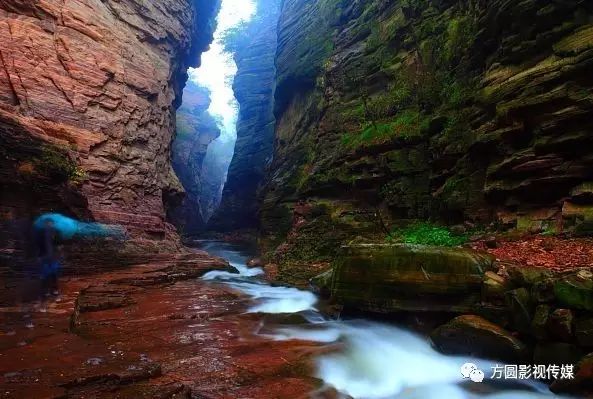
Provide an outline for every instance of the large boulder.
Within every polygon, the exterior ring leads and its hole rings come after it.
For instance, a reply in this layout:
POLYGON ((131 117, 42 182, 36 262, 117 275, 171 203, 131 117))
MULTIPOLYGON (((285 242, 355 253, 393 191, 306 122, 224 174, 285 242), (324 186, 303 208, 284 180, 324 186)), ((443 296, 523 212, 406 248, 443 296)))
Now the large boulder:
POLYGON ((490 256, 468 249, 396 244, 360 244, 342 247, 342 254, 335 263, 331 290, 332 298, 345 306, 360 310, 384 313, 400 311, 437 311, 468 312, 473 310, 480 298, 484 273, 492 268, 493 260, 490 256))
POLYGON ((479 316, 471 315, 463 315, 457 317, 433 331, 431 338, 436 348, 443 353, 461 355, 467 355, 512 362, 519 362, 527 359, 528 353, 526 346, 510 333, 499 326, 479 316))
POLYGON ((588 270, 579 270, 581 271, 564 276, 556 281, 554 285, 554 292, 556 297, 559 302, 568 307, 584 310, 593 311, 593 273, 588 270))

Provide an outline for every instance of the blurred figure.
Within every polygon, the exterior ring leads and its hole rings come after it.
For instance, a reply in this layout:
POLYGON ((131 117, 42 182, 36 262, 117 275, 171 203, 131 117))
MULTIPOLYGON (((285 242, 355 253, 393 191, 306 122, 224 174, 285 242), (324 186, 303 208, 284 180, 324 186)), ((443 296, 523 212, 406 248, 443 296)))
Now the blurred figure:
POLYGON ((55 227, 54 221, 50 219, 45 219, 40 227, 36 225, 35 235, 38 254, 40 261, 40 274, 42 282, 41 286, 43 296, 59 295, 58 286, 58 280, 60 269, 60 265, 57 253, 57 247, 58 233, 55 227))
POLYGON ((46 296, 55 295, 59 295, 58 286, 58 279, 61 267, 58 246, 58 241, 79 238, 101 237, 106 238, 108 237, 120 240, 126 239, 126 231, 121 227, 92 222, 82 222, 58 213, 47 213, 38 217, 33 224, 35 242, 40 263, 40 273, 42 281, 42 294, 46 296))

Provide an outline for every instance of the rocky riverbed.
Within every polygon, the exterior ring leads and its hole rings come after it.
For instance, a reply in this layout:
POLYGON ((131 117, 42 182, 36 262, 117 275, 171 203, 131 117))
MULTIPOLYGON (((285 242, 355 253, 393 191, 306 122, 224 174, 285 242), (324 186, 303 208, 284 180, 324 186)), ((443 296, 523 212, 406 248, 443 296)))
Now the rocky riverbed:
MULTIPOLYGON (((196 278, 209 270, 229 268, 225 261, 198 252, 192 255, 175 256, 170 259, 137 264, 128 269, 65 277, 61 282, 61 295, 44 303, 10 303, 5 299, 0 310, 0 398, 172 398, 303 397, 315 388, 316 380, 308 376, 309 357, 319 346, 301 341, 272 342, 254 334, 261 322, 258 314, 243 314, 246 308, 246 298, 229 288, 211 285, 196 278)), ((5 282, 12 294, 18 292, 22 281, 5 282)))

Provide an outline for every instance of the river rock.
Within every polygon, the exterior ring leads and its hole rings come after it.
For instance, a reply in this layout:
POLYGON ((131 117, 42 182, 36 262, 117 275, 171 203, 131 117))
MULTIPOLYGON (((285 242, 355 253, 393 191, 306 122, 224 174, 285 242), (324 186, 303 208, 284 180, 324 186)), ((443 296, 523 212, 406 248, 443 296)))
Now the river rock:
POLYGON ((533 300, 538 303, 548 303, 552 302, 555 298, 554 291, 554 279, 550 278, 547 278, 540 281, 535 282, 531 288, 530 292, 533 300))
POLYGON ((336 261, 334 267, 334 276, 331 290, 332 298, 348 307, 360 310, 388 313, 404 310, 415 311, 470 311, 479 301, 484 273, 492 267, 492 258, 479 252, 458 248, 448 248, 414 245, 382 244, 361 244, 342 247, 342 255, 336 261))
POLYGON ((560 302, 566 306, 578 309, 593 311, 593 273, 588 270, 582 270, 562 277, 557 280, 554 285, 554 291, 555 295, 560 302))
POLYGON ((551 307, 548 305, 543 304, 537 306, 535 310, 534 315, 532 322, 532 331, 534 336, 539 340, 545 340, 549 336, 548 325, 549 317, 550 319, 551 307))
POLYGON ((555 309, 550 315, 548 322, 548 328, 551 334, 554 338, 563 342, 571 342, 573 335, 573 327, 574 317, 572 311, 569 309, 555 309))
POLYGON ((527 348, 523 343, 501 327, 481 317, 473 315, 463 315, 455 318, 446 324, 437 328, 431 335, 432 340, 438 350, 444 353, 450 354, 467 355, 476 356, 513 362, 518 362, 526 359, 527 354, 527 348))
POLYGON ((262 267, 264 264, 263 260, 260 258, 253 258, 248 260, 247 265, 249 267, 262 267))
POLYGON ((527 287, 531 286, 536 283, 546 279, 553 277, 553 272, 546 268, 522 265, 507 265, 506 269, 510 277, 513 284, 518 287, 527 287))
POLYGON ((323 297, 329 297, 331 294, 331 285, 334 272, 333 268, 332 268, 314 277, 309 281, 317 293, 323 297))
POLYGON ((500 299, 504 298, 504 294, 510 287, 508 279, 491 271, 487 271, 484 276, 483 289, 483 299, 500 299))
POLYGON ((530 331, 533 315, 533 306, 529 292, 526 288, 518 288, 518 289, 507 291, 505 298, 508 309, 510 314, 509 314, 513 327, 517 330, 528 334, 530 331))

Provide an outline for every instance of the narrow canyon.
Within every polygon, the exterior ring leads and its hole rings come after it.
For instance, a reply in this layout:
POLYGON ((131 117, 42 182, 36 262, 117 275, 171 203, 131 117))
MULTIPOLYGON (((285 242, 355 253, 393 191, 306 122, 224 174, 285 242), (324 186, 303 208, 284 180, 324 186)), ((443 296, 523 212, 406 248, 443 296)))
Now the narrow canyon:
POLYGON ((0 365, 0 398, 253 398, 384 399, 593 397, 593 2, 583 0, 0 0, 0 365))

